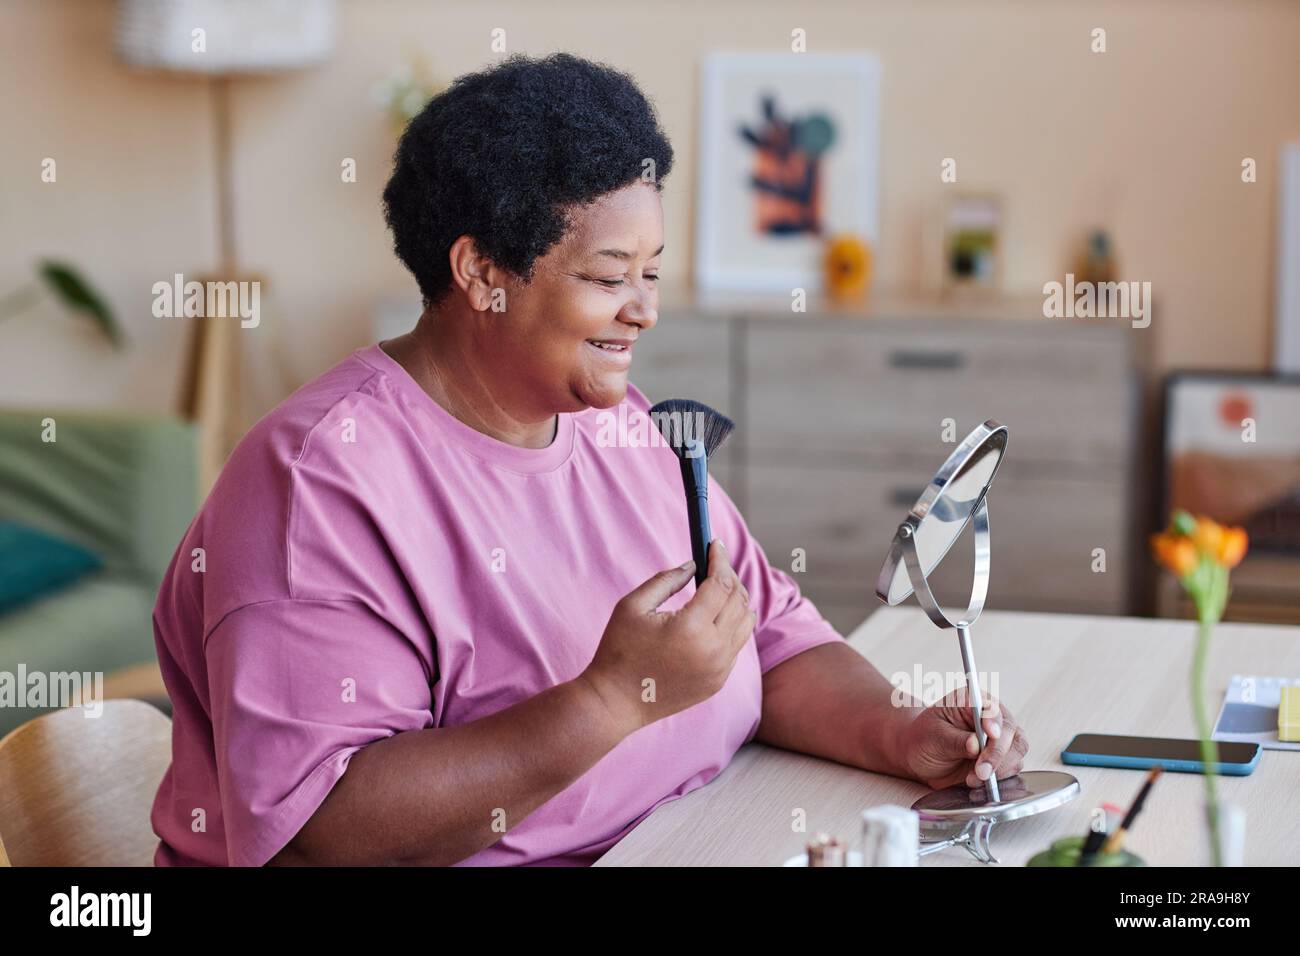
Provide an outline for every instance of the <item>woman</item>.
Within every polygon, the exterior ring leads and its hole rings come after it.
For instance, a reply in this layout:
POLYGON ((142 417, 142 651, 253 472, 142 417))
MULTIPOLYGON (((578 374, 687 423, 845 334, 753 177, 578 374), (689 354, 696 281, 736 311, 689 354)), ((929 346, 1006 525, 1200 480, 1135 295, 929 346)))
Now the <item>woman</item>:
POLYGON ((1027 744, 1008 712, 988 703, 988 748, 981 754, 965 711, 951 699, 929 708, 891 705, 891 685, 831 629, 786 575, 770 566, 725 491, 710 489, 714 536, 706 581, 696 590, 677 462, 667 447, 610 447, 597 440, 599 411, 627 403, 629 420, 647 414, 647 399, 627 382, 637 339, 654 331, 663 224, 659 187, 673 154, 645 98, 626 75, 568 55, 514 60, 461 79, 430 103, 403 135, 384 200, 397 254, 415 276, 426 305, 411 333, 361 350, 297 392, 248 432, 180 545, 154 611, 158 654, 174 706, 174 759, 153 806, 159 864, 587 864, 659 805, 709 782, 751 738, 939 786, 1018 772, 1027 744))

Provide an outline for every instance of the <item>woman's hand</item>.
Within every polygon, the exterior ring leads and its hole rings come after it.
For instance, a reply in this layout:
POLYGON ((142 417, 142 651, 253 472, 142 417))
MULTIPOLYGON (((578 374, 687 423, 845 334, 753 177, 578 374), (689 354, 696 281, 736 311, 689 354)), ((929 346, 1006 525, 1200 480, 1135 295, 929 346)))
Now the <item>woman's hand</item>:
POLYGON ((965 687, 956 690, 921 712, 903 731, 902 762, 909 775, 936 790, 963 782, 971 788, 981 786, 991 773, 1002 779, 1019 773, 1029 746, 1024 733, 1008 710, 991 696, 983 696, 982 722, 987 736, 986 748, 980 751, 965 687))
POLYGON ((694 577, 694 562, 658 573, 621 599, 615 607, 592 662, 580 677, 597 691, 621 727, 630 732, 708 699, 721 689, 730 674, 738 654, 756 627, 756 615, 748 606, 749 595, 732 568, 725 548, 716 539, 710 546, 708 575, 688 603, 674 612, 661 612, 656 609, 694 577))

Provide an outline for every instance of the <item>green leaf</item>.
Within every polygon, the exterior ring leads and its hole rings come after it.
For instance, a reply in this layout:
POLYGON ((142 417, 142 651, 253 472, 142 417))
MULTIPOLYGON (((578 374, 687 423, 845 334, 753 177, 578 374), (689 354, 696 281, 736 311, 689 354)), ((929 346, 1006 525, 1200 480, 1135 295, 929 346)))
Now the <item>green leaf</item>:
POLYGON ((1181 509, 1174 512, 1172 519, 1171 526, 1175 533, 1186 536, 1190 536, 1195 531, 1196 523, 1194 517, 1187 511, 1181 509))
POLYGON ((62 304, 68 309, 86 316, 97 325, 115 348, 120 347, 123 341, 123 335, 111 311, 100 296, 90 286, 73 267, 66 264, 47 260, 39 265, 39 274, 62 304))

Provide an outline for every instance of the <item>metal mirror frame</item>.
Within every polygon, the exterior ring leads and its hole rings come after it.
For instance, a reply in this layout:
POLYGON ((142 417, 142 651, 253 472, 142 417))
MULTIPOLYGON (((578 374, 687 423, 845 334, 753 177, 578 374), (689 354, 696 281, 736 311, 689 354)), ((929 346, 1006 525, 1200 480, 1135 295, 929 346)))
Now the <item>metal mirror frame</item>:
POLYGON ((884 602, 892 606, 902 603, 915 591, 920 602, 936 625, 945 628, 972 624, 982 610, 987 593, 989 574, 989 529, 985 497, 1005 456, 1009 435, 1008 428, 991 418, 975 428, 950 455, 926 487, 899 527, 877 580, 876 594, 884 602), (942 508, 947 487, 982 447, 996 439, 999 446, 999 459, 976 505, 930 568, 919 575, 913 570, 913 563, 919 568, 919 557, 915 553, 914 536, 923 521, 931 512, 942 508), (972 518, 976 521, 976 571, 971 603, 960 624, 949 619, 934 599, 925 576, 940 564, 972 518), (901 565, 907 565, 912 589, 891 600, 890 587, 901 565), (914 560, 908 561, 909 552, 914 560))

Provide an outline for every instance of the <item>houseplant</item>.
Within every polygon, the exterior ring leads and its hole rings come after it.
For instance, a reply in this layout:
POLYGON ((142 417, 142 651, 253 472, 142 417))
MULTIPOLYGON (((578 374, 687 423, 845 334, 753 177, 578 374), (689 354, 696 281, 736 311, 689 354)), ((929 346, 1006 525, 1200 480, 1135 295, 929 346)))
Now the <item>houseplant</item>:
POLYGON ((112 312, 103 299, 80 274, 74 267, 62 262, 47 260, 40 263, 37 270, 40 283, 33 282, 0 297, 0 321, 14 316, 37 303, 42 295, 42 285, 68 310, 91 321, 106 337, 115 349, 121 347, 124 339, 121 329, 112 312))

